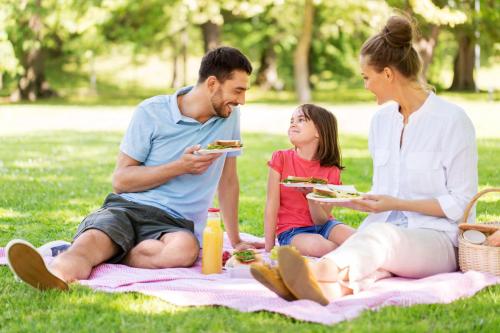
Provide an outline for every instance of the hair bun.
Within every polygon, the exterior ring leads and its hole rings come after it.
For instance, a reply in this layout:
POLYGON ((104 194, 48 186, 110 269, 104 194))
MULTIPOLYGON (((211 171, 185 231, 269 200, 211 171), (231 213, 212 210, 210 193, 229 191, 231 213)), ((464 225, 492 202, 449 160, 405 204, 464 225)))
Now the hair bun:
POLYGON ((385 26, 380 34, 387 43, 392 47, 399 48, 408 47, 412 45, 412 42, 414 33, 414 29, 412 24, 407 17, 400 16, 391 16, 388 20, 385 26))

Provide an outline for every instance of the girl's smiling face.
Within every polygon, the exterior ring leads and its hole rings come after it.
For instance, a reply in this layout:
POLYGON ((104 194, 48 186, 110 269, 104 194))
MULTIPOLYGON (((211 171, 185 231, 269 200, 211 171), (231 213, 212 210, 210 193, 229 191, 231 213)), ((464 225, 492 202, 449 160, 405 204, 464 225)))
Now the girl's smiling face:
POLYGON ((319 135, 317 130, 312 120, 306 118, 302 110, 297 108, 292 115, 288 132, 288 135, 291 142, 295 146, 303 144, 307 144, 319 140, 319 135))

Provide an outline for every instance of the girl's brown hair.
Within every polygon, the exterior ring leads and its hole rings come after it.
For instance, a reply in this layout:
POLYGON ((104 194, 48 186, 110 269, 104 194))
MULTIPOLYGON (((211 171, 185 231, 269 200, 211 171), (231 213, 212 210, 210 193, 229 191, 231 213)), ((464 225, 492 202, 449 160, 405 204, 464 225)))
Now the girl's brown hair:
POLYGON ((304 104, 298 107, 303 113, 305 118, 313 122, 319 134, 319 143, 315 158, 320 161, 320 166, 335 166, 343 170, 341 154, 339 146, 337 121, 335 117, 332 113, 321 107, 311 104, 304 104))
POLYGON ((376 71, 380 72, 386 67, 391 67, 397 70, 406 78, 419 82, 425 87, 425 80, 421 77, 422 67, 422 62, 418 53, 412 44, 415 33, 415 29, 413 24, 408 17, 401 15, 390 17, 382 31, 368 39, 363 45, 361 51, 361 55, 367 58, 369 65, 373 66, 376 71))

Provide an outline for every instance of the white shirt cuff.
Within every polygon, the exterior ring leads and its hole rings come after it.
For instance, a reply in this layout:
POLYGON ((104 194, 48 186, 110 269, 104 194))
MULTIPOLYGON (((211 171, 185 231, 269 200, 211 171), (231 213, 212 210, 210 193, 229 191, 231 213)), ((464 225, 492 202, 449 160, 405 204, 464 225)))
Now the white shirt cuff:
POLYGON ((463 216, 464 211, 462 210, 451 195, 444 195, 437 197, 437 199, 441 207, 447 218, 448 218, 455 221, 460 221, 463 216))

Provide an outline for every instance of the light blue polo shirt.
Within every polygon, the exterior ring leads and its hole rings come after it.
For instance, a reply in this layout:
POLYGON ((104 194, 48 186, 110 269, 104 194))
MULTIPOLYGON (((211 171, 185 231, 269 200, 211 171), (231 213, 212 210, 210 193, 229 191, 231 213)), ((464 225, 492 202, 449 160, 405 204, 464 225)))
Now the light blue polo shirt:
MULTIPOLYGON (((223 118, 215 116, 202 124, 194 119, 182 115, 177 104, 177 96, 187 93, 193 87, 187 87, 179 90, 173 95, 163 95, 152 97, 139 104, 134 114, 120 146, 121 151, 146 166, 155 166, 172 162, 180 158, 187 147, 199 144, 203 147, 212 142, 219 139, 230 140, 240 140, 240 110, 236 107, 228 118, 223 118)), ((158 207, 175 217, 181 217, 193 221, 195 226, 195 234, 201 244, 201 236, 206 223, 207 211, 212 204, 215 192, 222 173, 225 158, 239 155, 240 151, 222 154, 203 174, 196 175, 186 174, 176 177, 157 187, 143 192, 125 193, 120 195, 127 200, 142 204, 158 207)))

